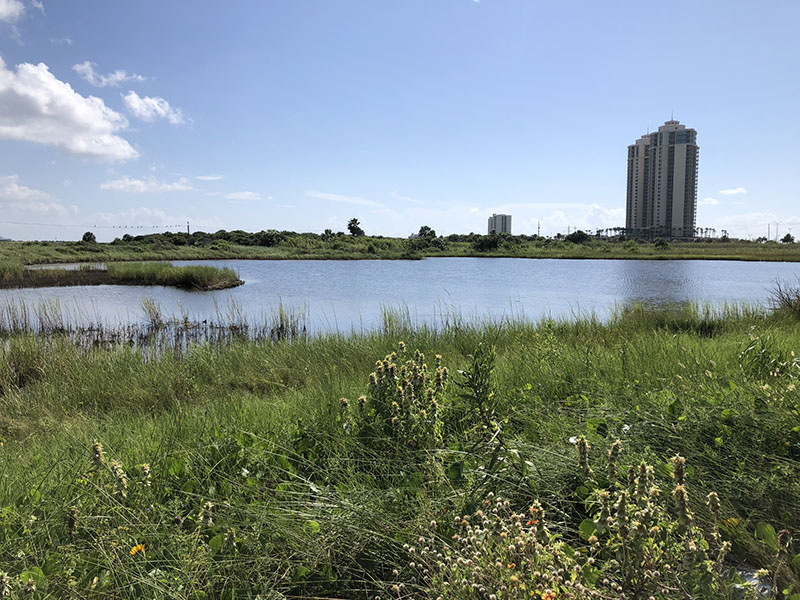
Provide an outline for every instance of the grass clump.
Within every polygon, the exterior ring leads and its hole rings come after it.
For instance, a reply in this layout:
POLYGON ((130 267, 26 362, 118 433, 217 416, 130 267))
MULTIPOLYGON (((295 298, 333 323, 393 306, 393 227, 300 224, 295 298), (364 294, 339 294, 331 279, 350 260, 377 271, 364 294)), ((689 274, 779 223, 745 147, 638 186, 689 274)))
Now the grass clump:
POLYGON ((0 283, 3 283, 21 278, 23 273, 24 267, 23 263, 21 261, 12 259, 5 259, 0 262, 0 283))
POLYGON ((141 285, 163 285, 192 290, 210 290, 228 288, 242 283, 235 272, 229 268, 220 268, 203 265, 199 265, 176 267, 169 263, 155 262, 144 262, 140 263, 109 263, 107 268, 110 279, 114 283, 119 283, 141 285))

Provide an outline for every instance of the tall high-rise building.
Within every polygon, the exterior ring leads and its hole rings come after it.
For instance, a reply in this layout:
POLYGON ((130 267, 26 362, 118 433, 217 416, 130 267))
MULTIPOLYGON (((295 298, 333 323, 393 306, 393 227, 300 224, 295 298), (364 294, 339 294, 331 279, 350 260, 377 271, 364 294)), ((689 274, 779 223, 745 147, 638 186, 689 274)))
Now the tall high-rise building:
POLYGON ((626 233, 631 236, 650 239, 659 238, 688 238, 694 236, 696 220, 698 159, 699 148, 696 142, 697 131, 688 129, 678 121, 670 120, 658 128, 657 132, 646 134, 628 147, 628 164, 626 218, 626 233))
POLYGON ((497 233, 506 233, 511 234, 511 215, 501 214, 493 214, 488 220, 488 234, 497 233))

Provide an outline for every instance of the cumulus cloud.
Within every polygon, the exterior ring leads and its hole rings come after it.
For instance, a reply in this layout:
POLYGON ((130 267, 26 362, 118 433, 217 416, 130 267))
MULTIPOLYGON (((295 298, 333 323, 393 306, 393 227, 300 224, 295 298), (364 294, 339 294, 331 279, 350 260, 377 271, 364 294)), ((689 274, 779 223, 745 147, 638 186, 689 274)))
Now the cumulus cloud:
POLYGON ((0 22, 14 23, 24 14, 25 8, 21 0, 0 0, 0 22))
POLYGON ((712 197, 709 197, 702 199, 697 202, 698 206, 719 205, 720 201, 717 199, 712 197))
POLYGON ((724 189, 719 192, 722 195, 740 195, 747 194, 747 190, 742 187, 737 187, 735 188, 730 188, 724 189))
POLYGON ((597 204, 592 204, 587 210, 583 217, 581 225, 585 226, 586 230, 594 230, 600 228, 604 228, 616 226, 625 221, 625 209, 621 208, 613 209, 609 209, 597 204))
POLYGON ((112 161, 130 160, 137 157, 138 153, 128 142, 115 133, 127 127, 128 122, 122 115, 107 107, 101 99, 92 96, 84 97, 74 91, 69 84, 57 79, 43 62, 36 65, 25 63, 18 65, 15 71, 7 68, 5 62, 0 57, 0 139, 5 139, 35 142, 53 147, 66 154, 112 161))
POLYGON ((382 204, 371 200, 365 199, 359 197, 315 191, 306 191, 305 194, 307 197, 324 200, 349 204, 371 207, 377 208, 382 207, 382 204))
POLYGON ((203 175, 195 176, 195 179, 203 181, 214 181, 221 180, 225 177, 222 175, 215 174, 212 174, 208 175, 203 175))
POLYGON ((115 87, 125 82, 140 81, 146 80, 143 76, 136 74, 130 74, 123 70, 117 70, 107 75, 98 74, 95 70, 96 64, 86 60, 85 62, 73 65, 72 69, 91 84, 97 87, 115 87))
POLYGON ((261 195, 255 192, 247 191, 242 191, 240 192, 228 193, 225 197, 230 200, 243 200, 248 201, 261 200, 261 195))
POLYGON ((134 193, 159 193, 181 191, 190 191, 194 189, 186 178, 183 177, 174 182, 164 182, 152 176, 138 179, 127 176, 121 178, 105 182, 100 185, 100 189, 105 190, 134 193))
POLYGON ((68 212, 66 208, 57 201, 50 195, 45 192, 20 184, 18 175, 0 176, 0 206, 5 210, 33 213, 41 215, 48 214, 63 214, 68 212))
POLYGON ((122 97, 129 112, 142 121, 152 122, 158 119, 165 119, 174 125, 181 124, 185 122, 184 118, 180 109, 172 107, 167 100, 159 97, 141 97, 132 90, 122 97))

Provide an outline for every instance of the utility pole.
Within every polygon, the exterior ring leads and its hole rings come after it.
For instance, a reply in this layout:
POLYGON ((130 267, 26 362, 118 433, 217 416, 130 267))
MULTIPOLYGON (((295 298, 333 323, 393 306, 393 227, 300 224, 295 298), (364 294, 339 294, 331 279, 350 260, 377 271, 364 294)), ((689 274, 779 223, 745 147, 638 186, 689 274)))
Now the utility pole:
POLYGON ((187 235, 191 235, 190 232, 190 228, 189 221, 187 221, 187 235))
POLYGON ((770 231, 771 223, 768 223, 768 231, 767 240, 770 240, 771 238, 770 231))
POLYGON ((540 226, 540 221, 537 221, 537 237, 541 237, 540 234, 541 229, 540 226))

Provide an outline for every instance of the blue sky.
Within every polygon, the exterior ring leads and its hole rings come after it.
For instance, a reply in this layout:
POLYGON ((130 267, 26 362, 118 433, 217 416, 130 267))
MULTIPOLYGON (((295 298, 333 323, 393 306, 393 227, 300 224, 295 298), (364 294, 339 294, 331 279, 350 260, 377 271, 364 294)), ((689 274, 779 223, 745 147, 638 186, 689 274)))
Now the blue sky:
POLYGON ((349 219, 356 216, 368 234, 407 236, 425 223, 441 233, 483 232, 491 212, 512 213, 515 233, 566 233, 568 227, 593 229, 624 225, 626 146, 673 116, 697 131, 700 148, 698 225, 744 237, 766 235, 768 222, 800 235, 800 115, 800 2, 778 0, 766 3, 731 1, 628 2, 503 0, 313 0, 206 1, 0 0, 0 236, 22 239, 75 239, 91 228, 101 240, 190 224, 193 229, 284 229, 300 231, 344 230, 349 219))

